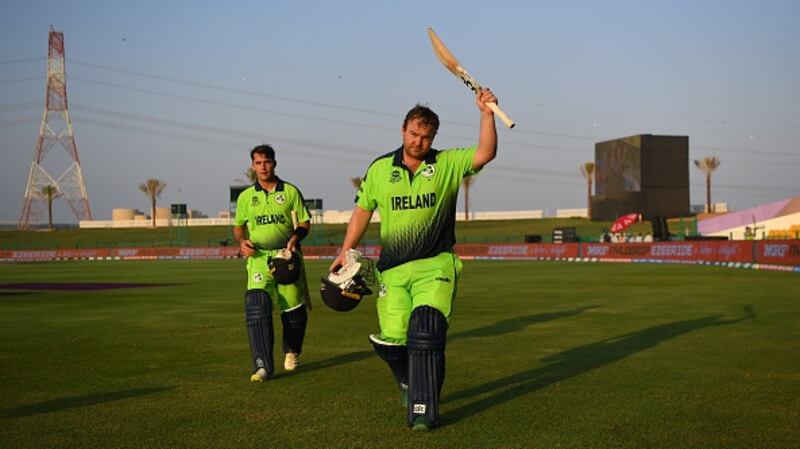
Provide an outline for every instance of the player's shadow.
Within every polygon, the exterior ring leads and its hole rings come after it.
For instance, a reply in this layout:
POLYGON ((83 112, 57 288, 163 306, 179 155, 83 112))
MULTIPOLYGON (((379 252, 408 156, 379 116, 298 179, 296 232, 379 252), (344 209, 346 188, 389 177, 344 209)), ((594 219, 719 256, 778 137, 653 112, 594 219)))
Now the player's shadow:
POLYGON ((14 297, 26 295, 31 295, 36 293, 37 292, 24 291, 20 291, 6 292, 0 291, 0 298, 7 297, 14 297))
POLYGON ((447 337, 448 342, 462 338, 479 337, 490 337, 519 331, 531 325, 546 322, 577 315, 600 306, 593 305, 570 310, 534 314, 502 320, 489 325, 459 332, 452 334, 447 337))
POLYGON ((316 370, 329 368, 354 362, 362 361, 375 355, 374 351, 370 350, 366 350, 362 351, 358 351, 342 354, 322 360, 311 362, 307 364, 303 364, 301 369, 291 375, 299 375, 316 370))
POLYGON ((173 387, 144 387, 118 391, 99 393, 95 393, 78 396, 68 397, 51 400, 17 407, 0 412, 0 419, 7 419, 47 413, 80 407, 84 407, 142 396, 161 393, 175 388, 173 387))
POLYGON ((719 314, 690 320, 672 322, 577 347, 545 357, 542 361, 546 365, 517 373, 449 395, 442 402, 455 402, 478 396, 486 396, 448 411, 442 417, 444 425, 452 424, 466 417, 477 414, 490 408, 553 384, 610 364, 642 351, 652 348, 663 342, 694 331, 716 326, 729 325, 756 318, 751 306, 747 306, 745 315, 739 318, 725 320, 719 314))
MULTIPOLYGON (((447 337, 449 342, 457 339, 473 337, 485 337, 501 335, 521 330, 531 325, 577 315, 599 306, 587 306, 576 309, 546 313, 542 313, 513 318, 499 321, 490 325, 455 333, 447 337)), ((299 374, 364 360, 376 355, 373 350, 364 350, 338 355, 330 358, 309 363, 302 366, 302 370, 292 374, 299 374)))

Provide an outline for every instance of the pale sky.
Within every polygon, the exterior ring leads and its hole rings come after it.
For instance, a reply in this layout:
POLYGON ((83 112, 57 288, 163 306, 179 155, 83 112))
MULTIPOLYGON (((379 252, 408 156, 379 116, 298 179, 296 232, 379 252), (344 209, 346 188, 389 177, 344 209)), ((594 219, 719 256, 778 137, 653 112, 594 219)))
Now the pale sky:
MULTIPOLYGON (((417 101, 431 106, 443 120, 434 148, 475 145, 479 116, 470 92, 435 59, 425 29, 432 26, 468 71, 497 94, 503 109, 518 123, 514 130, 499 127, 499 156, 478 178, 470 195, 472 211, 585 208, 585 183, 578 171, 581 164, 594 159, 594 142, 643 133, 690 136, 690 160, 715 155, 723 161, 714 176, 713 199, 737 210, 800 194, 800 1, 509 1, 498 3, 466 1, 211 2, 205 1, 25 1, 5 2, 0 20, 0 223, 18 221, 44 103, 48 27, 52 24, 65 35, 67 84, 71 118, 94 219, 110 219, 112 208, 127 207, 149 212, 148 200, 136 187, 148 178, 158 178, 168 183, 159 205, 182 202, 211 216, 228 207, 228 189, 249 165, 248 149, 259 143, 272 143, 277 151, 279 176, 298 185, 306 198, 322 198, 327 209, 352 209, 354 190, 348 178, 362 175, 373 158, 399 147, 402 117, 417 101)), ((66 151, 55 147, 45 159, 45 168, 55 178, 66 168, 66 151)), ((702 172, 690 166, 692 204, 704 203, 705 190, 702 172)), ((64 203, 56 206, 56 221, 76 221, 64 203)))

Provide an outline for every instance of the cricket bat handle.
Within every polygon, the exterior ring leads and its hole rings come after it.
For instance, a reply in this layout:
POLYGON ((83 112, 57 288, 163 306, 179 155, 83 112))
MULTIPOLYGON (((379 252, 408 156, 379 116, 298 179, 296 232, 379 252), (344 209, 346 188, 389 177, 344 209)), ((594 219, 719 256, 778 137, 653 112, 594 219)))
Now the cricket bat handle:
POLYGON ((515 122, 506 115, 499 107, 496 103, 492 102, 487 102, 486 104, 489 109, 492 110, 495 115, 500 118, 501 121, 509 128, 514 128, 515 122))

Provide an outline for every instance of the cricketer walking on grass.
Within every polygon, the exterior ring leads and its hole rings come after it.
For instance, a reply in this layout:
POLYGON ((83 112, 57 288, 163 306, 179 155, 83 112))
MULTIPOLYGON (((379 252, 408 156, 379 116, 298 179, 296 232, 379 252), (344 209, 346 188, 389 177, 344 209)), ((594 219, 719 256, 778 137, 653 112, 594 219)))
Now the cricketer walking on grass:
POLYGON ((240 246, 240 254, 247 259, 247 289, 245 295, 245 311, 249 342, 253 365, 252 382, 260 382, 272 378, 274 373, 273 348, 274 334, 271 309, 273 301, 279 306, 283 330, 284 369, 291 371, 297 368, 303 344, 307 322, 307 306, 310 302, 300 242, 308 234, 310 227, 310 215, 304 204, 302 195, 298 188, 275 175, 276 162, 274 149, 268 145, 261 145, 252 149, 250 153, 253 169, 257 178, 255 183, 238 196, 233 232, 240 246))
POLYGON ((486 103, 498 101, 489 89, 480 89, 476 96, 476 105, 480 112, 480 128, 478 146, 437 151, 431 147, 439 126, 439 117, 430 109, 419 104, 408 112, 401 128, 403 146, 376 159, 369 167, 360 186, 341 251, 329 270, 333 271, 344 265, 346 252, 356 247, 368 226, 373 213, 377 208, 381 218, 380 233, 382 249, 377 265, 379 288, 377 307, 380 333, 369 336, 376 352, 389 366, 401 390, 407 410, 407 423, 414 430, 428 430, 437 425, 439 399, 445 376, 445 341, 454 298, 462 264, 453 251, 455 240, 455 215, 459 187, 464 178, 475 174, 496 156, 497 142, 494 114, 486 103))

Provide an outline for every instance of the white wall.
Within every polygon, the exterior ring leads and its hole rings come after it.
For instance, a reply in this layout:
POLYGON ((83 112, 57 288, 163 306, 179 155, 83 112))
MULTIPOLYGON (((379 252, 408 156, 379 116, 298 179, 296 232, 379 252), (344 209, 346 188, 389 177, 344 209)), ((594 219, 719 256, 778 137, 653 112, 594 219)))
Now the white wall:
MULTIPOLYGON (((474 212, 470 214, 470 220, 499 220, 522 219, 539 219, 544 217, 543 210, 532 210, 528 211, 508 211, 474 212)), ((108 220, 80 221, 79 228, 139 228, 151 226, 151 220, 122 220, 114 221, 108 220)), ((336 210, 325 210, 322 214, 322 223, 335 224, 348 223, 353 210, 340 211, 336 210)), ((188 226, 232 226, 233 222, 231 218, 190 218, 185 221, 188 226)), ((165 227, 170 226, 170 219, 156 219, 156 227, 165 227)), ((376 211, 373 215, 371 223, 380 223, 380 214, 376 211)), ((464 219, 464 212, 457 212, 456 218, 459 222, 464 219)), ((585 215, 585 209, 569 209, 570 211, 583 210, 585 215)), ((581 215, 568 215, 572 217, 581 215)))
POLYGON ((556 212, 556 218, 568 218, 575 217, 584 218, 588 218, 588 208, 574 208, 572 209, 558 209, 556 212))
MULTIPOLYGON (((756 239, 762 239, 768 234, 770 230, 786 230, 792 225, 800 225, 800 213, 795 213, 756 223, 758 229, 756 232, 756 239)), ((706 234, 713 236, 726 236, 735 240, 743 240, 745 228, 748 226, 753 227, 753 224, 722 230, 714 233, 706 234)))
MULTIPOLYGON (((151 226, 151 218, 143 220, 118 220, 116 221, 108 220, 79 221, 79 228, 145 228, 151 226)), ((232 226, 232 220, 222 218, 213 218, 191 219, 186 219, 186 225, 191 226, 232 226)), ((166 227, 170 226, 170 219, 156 219, 156 227, 166 227)), ((177 220, 173 220, 173 225, 178 225, 177 220)))

